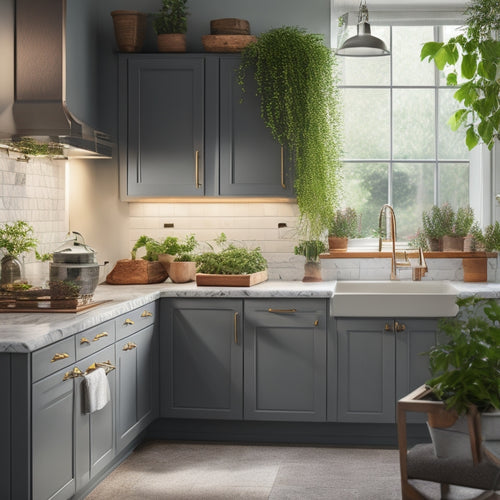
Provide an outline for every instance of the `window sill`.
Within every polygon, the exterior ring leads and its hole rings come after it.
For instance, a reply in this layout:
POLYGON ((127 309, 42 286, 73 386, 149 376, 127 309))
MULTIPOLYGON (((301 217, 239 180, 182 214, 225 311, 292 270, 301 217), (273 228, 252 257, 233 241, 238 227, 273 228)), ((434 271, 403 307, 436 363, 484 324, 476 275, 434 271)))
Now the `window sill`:
MULTIPOLYGON (((319 259, 345 259, 368 258, 392 258, 392 252, 388 251, 383 251, 381 252, 370 249, 365 250, 355 249, 356 250, 338 251, 333 251, 328 254, 321 254, 319 259)), ((474 252, 463 252, 457 251, 455 252, 425 252, 423 256, 427 259, 460 258, 479 258, 483 257, 490 258, 497 258, 498 252, 486 252, 482 251, 474 252)), ((406 250, 411 258, 418 252, 413 249, 406 250)), ((397 254, 403 250, 397 249, 397 254)))

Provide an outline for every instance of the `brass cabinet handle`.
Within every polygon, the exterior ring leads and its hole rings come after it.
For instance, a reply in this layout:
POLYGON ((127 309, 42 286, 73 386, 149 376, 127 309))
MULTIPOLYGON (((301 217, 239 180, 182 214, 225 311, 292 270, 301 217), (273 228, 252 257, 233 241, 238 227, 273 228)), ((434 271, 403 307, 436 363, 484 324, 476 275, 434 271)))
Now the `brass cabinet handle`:
POLYGON ((125 319, 124 324, 125 325, 134 325, 134 321, 130 319, 126 318, 128 319, 125 319))
POLYGON ((134 343, 132 342, 128 342, 123 346, 122 350, 125 351, 132 350, 138 346, 134 343))
POLYGON ((196 189, 199 189, 201 186, 200 180, 199 161, 199 150, 196 150, 195 153, 195 183, 196 189))
POLYGON ((289 309, 276 309, 270 308, 269 307, 268 312, 273 313, 279 313, 283 314, 290 313, 295 313, 296 311, 296 309, 295 308, 289 309))
POLYGON ((108 332, 104 332, 97 334, 94 338, 93 340, 94 342, 99 340, 100 338, 107 337, 109 335, 108 332))
POLYGON ((280 156, 280 160, 281 180, 281 187, 284 189, 286 189, 285 179, 284 178, 284 148, 285 147, 281 146, 280 156))
POLYGON ((85 343, 91 344, 90 343, 90 342, 86 337, 82 337, 80 340, 80 345, 84 344, 85 343))
POLYGON ((397 332, 401 332, 406 330, 406 325, 404 323, 400 323, 397 321, 395 321, 395 329, 397 332))
POLYGON ((388 323, 386 323, 384 329, 387 332, 392 332, 393 330, 393 326, 388 323))
POLYGON ((237 344, 238 344, 238 337, 237 330, 238 318, 239 314, 240 313, 236 312, 234 314, 234 343, 237 344))
POLYGON ((152 317, 153 315, 152 313, 146 310, 142 312, 141 317, 152 317))
POLYGON ((53 357, 51 361, 51 363, 57 361, 62 360, 70 357, 68 353, 56 353, 53 357))
POLYGON ((314 322, 314 326, 318 326, 319 324, 319 320, 315 320, 314 322))
POLYGON ((63 378, 63 381, 65 381, 69 379, 76 378, 83 375, 83 373, 78 367, 74 367, 72 371, 66 372, 63 378))

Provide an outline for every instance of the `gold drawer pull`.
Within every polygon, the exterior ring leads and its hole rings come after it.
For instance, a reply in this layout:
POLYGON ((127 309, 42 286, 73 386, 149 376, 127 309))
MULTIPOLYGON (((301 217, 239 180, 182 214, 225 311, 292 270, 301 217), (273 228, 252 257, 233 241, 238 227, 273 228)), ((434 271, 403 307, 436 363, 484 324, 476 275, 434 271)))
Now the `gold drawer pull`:
POLYGON ((136 344, 132 342, 129 342, 125 344, 122 349, 124 351, 132 350, 136 348, 137 346, 136 344))
POLYGON ((397 332, 401 332, 406 330, 406 325, 403 323, 399 323, 397 320, 395 323, 395 328, 397 332))
POLYGON ((109 335, 108 332, 104 332, 97 334, 94 338, 93 340, 94 342, 99 340, 100 338, 107 337, 109 335))
POLYGON ((318 326, 319 324, 319 320, 315 320, 314 322, 314 326, 318 326))
POLYGON ((134 325, 134 321, 128 318, 126 320, 125 318, 124 325, 134 325))
POLYGON ((238 318, 239 314, 240 313, 236 312, 234 314, 234 343, 237 344, 238 344, 238 318))
POLYGON ((69 358, 69 354, 65 353, 56 353, 53 358, 52 357, 51 363, 57 361, 62 360, 68 358, 69 358))
POLYGON ((384 329, 387 332, 391 332, 393 331, 393 327, 388 323, 386 323, 384 329))
POLYGON ((141 317, 152 317, 153 315, 152 313, 146 310, 142 312, 141 317))
POLYGON ((82 344, 86 343, 90 344, 90 342, 86 337, 82 337, 80 340, 80 342, 81 346, 82 344))
POLYGON ((74 369, 68 372, 66 372, 63 378, 63 381, 67 381, 65 380, 76 378, 80 376, 83 376, 83 372, 77 367, 74 368, 74 369))
POLYGON ((295 313, 296 311, 297 310, 293 308, 291 309, 276 309, 270 308, 269 307, 268 312, 273 313, 285 313, 283 314, 290 313, 295 313))

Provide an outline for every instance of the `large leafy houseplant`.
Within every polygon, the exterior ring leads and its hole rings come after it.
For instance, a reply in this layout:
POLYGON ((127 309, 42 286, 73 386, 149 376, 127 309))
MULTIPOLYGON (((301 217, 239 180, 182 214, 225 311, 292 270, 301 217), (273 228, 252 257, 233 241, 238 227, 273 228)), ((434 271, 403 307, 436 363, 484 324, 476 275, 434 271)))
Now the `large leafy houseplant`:
POLYGON ((284 146, 295 163, 295 188, 301 220, 301 228, 306 236, 311 239, 319 238, 327 227, 336 207, 340 188, 341 122, 341 110, 339 95, 334 75, 336 64, 333 52, 325 46, 320 35, 311 34, 298 27, 281 27, 261 34, 256 43, 249 44, 242 52, 242 59, 239 70, 239 82, 244 92, 246 79, 252 71, 257 83, 257 93, 261 99, 261 116, 277 142, 284 146))
POLYGON ((481 139, 491 151, 495 140, 500 138, 500 40, 494 38, 500 31, 500 0, 471 0, 465 11, 466 23, 462 34, 452 38, 447 42, 428 42, 423 45, 421 52, 421 59, 433 60, 440 71, 447 71, 446 81, 448 85, 459 85, 458 89, 454 95, 455 99, 461 103, 461 107, 453 114, 448 122, 453 130, 457 130, 463 125, 466 129, 466 144, 469 150, 475 147, 481 139))

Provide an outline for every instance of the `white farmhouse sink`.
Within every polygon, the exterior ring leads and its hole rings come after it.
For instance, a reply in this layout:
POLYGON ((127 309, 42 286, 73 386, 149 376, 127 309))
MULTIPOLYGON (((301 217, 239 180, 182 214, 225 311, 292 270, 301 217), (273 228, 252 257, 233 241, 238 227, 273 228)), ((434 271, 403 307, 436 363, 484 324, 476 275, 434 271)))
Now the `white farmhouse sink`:
POLYGON ((455 316, 459 310, 456 304, 457 289, 450 283, 446 281, 337 281, 332 300, 332 316, 365 317, 445 317, 455 316))

